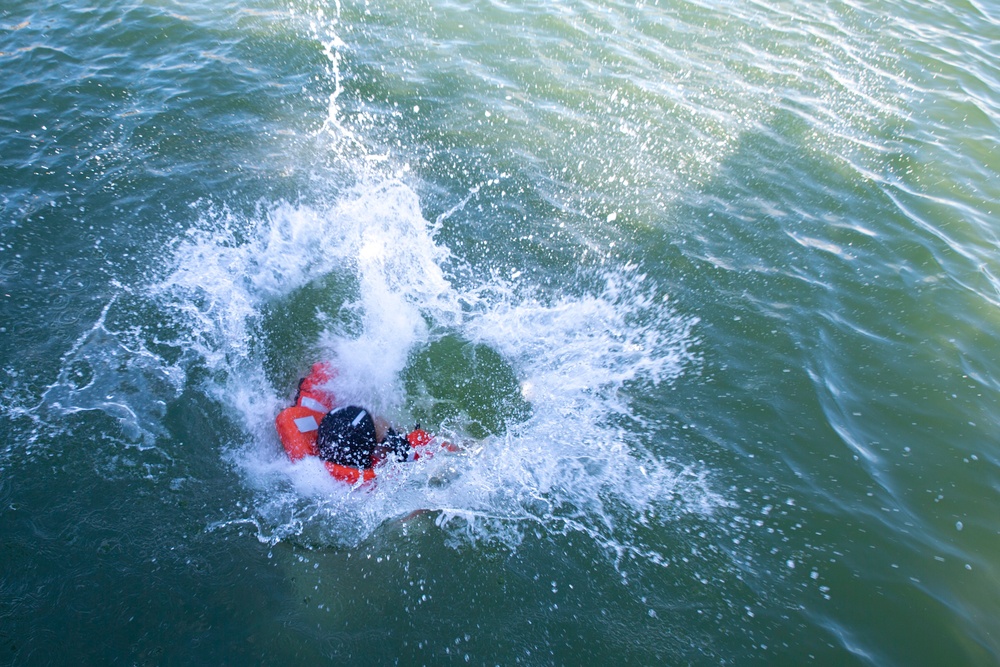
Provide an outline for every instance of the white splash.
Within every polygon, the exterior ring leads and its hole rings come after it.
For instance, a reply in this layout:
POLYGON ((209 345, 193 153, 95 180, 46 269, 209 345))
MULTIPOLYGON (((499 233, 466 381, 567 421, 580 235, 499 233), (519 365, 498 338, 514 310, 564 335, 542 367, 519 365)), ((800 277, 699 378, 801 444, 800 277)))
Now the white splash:
MULTIPOLYGON (((430 509, 450 539, 519 542, 527 530, 584 533, 617 555, 636 551, 657 562, 662 556, 629 540, 628 525, 669 520, 686 512, 710 512, 725 501, 713 491, 705 473, 676 464, 642 444, 652 423, 631 408, 630 386, 668 386, 695 360, 691 348, 696 321, 673 313, 655 285, 632 266, 606 272, 599 290, 547 294, 518 291, 495 274, 459 291, 442 268, 459 262, 434 240, 435 227, 423 218, 415 192, 397 180, 359 187, 325 208, 280 204, 253 219, 239 220, 229 213, 207 215, 201 228, 177 244, 173 269, 150 290, 168 308, 188 318, 190 345, 221 380, 207 391, 226 406, 246 434, 246 440, 225 452, 258 498, 250 519, 262 541, 297 540, 354 545, 392 518, 430 509), (316 314, 323 326, 315 347, 317 356, 335 361, 340 371, 333 388, 345 400, 362 403, 398 422, 405 419, 406 394, 400 377, 413 354, 440 336, 450 335, 494 349, 510 364, 533 408, 530 418, 477 444, 461 433, 447 434, 467 443, 465 452, 385 469, 373 489, 351 489, 331 479, 315 460, 293 464, 284 457, 272 423, 293 387, 269 387, 259 351, 247 343, 266 306, 315 281, 331 281, 350 293, 335 316, 316 314)), ((302 369, 316 359, 288 359, 289 364, 302 369)))

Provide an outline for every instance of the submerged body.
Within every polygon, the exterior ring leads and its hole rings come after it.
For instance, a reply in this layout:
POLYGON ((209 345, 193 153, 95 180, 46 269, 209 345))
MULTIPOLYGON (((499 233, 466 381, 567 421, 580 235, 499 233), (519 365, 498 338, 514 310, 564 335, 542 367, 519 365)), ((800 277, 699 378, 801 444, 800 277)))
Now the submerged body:
POLYGON ((455 450, 451 444, 436 441, 425 431, 418 427, 404 436, 392 430, 383 419, 375 417, 362 407, 339 404, 335 395, 326 388, 336 374, 336 369, 325 363, 315 363, 310 374, 301 380, 294 405, 281 411, 274 421, 283 446, 292 461, 297 461, 309 456, 320 457, 332 477, 350 484, 366 483, 375 480, 377 467, 391 456, 400 461, 410 461, 429 456, 437 449, 455 450))

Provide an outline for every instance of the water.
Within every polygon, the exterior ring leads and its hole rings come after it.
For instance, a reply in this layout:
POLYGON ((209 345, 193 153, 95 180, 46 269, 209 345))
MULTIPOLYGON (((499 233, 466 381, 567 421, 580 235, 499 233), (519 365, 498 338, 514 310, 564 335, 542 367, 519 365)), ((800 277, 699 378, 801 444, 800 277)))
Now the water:
POLYGON ((9 664, 398 662, 404 664, 649 664, 992 665, 1000 661, 1000 488, 998 182, 1000 9, 988 3, 688 3, 240 2, 21 3, 0 9, 0 522, 0 657, 9 664), (315 359, 337 361, 336 390, 408 427, 415 421, 464 445, 463 452, 386 470, 372 491, 338 487, 315 462, 288 463, 272 424, 315 359))

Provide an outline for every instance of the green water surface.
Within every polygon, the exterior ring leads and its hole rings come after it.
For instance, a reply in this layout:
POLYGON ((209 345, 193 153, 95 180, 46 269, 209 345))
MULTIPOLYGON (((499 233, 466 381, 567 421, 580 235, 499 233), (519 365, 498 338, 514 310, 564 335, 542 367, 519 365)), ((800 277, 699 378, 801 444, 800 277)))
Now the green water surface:
MULTIPOLYGON (((21 0, 0 9, 0 664, 279 664, 992 665, 1000 661, 1000 418, 1000 267, 996 205, 1000 198, 1000 12, 990 3, 485 2, 140 1, 53 4, 21 0), (269 422, 334 333, 344 340, 399 340, 405 362, 385 391, 400 416, 478 444, 420 484, 380 502, 378 517, 335 487, 321 494, 290 481, 269 422), (345 200, 375 206, 401 188, 418 202, 423 227, 455 305, 419 308, 412 339, 367 325, 362 253, 326 267, 312 256, 310 276, 266 287, 261 266, 289 258, 259 240, 306 213, 333 223, 345 200), (158 290, 181 266, 204 290, 158 290), (562 377, 551 398, 531 393, 531 380, 562 377), (576 328, 562 323, 590 309, 598 313, 576 328), (666 352, 679 350, 677 367, 661 365, 666 352)), ((424 287, 393 273, 399 305, 424 287)))

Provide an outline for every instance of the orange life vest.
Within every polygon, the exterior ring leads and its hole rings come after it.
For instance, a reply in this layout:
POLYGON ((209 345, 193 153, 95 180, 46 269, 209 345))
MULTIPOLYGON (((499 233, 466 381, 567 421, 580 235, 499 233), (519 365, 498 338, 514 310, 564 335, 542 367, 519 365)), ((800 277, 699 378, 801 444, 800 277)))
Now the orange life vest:
MULTIPOLYGON (((336 369, 325 363, 313 364, 310 374, 301 381, 296 399, 296 404, 281 411, 277 416, 275 422, 279 437, 285 450, 292 461, 298 461, 307 456, 319 456, 317 441, 319 426, 324 416, 337 405, 336 397, 325 387, 337 374, 336 369)), ((332 476, 351 485, 370 482, 376 478, 375 467, 382 461, 373 457, 372 466, 364 469, 341 465, 325 460, 324 465, 332 476)), ((412 450, 412 460, 433 455, 434 438, 423 429, 417 428, 405 436, 412 450)), ((441 443, 440 447, 455 452, 454 447, 448 443, 441 443)))

